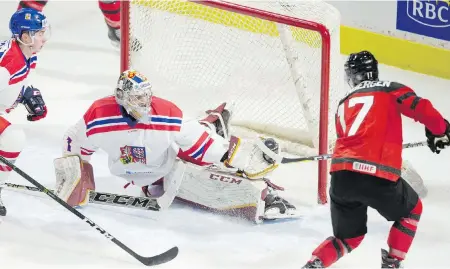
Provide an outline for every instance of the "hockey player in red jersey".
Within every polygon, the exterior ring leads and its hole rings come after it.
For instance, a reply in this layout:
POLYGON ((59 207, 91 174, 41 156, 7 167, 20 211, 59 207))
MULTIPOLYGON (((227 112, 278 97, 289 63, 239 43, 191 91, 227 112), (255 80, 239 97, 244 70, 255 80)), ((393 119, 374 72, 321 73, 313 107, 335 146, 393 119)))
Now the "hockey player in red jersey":
MULTIPOLYGON (((108 36, 112 43, 116 47, 120 47, 120 1, 99 0, 98 2, 100 10, 103 14, 106 24, 108 28, 108 36)), ((34 0, 19 1, 18 9, 25 8, 32 8, 39 11, 43 11, 44 8, 48 1, 49 0, 40 0, 42 1, 34 0)), ((133 38, 131 48, 137 51, 142 47, 139 41, 133 38)))
POLYGON ((450 145, 450 125, 433 106, 429 100, 419 97, 411 88, 396 82, 378 80, 378 62, 368 50, 350 55, 345 65, 346 76, 352 89, 340 102, 335 118, 338 138, 335 145, 331 167, 330 201, 333 236, 329 237, 314 250, 311 258, 303 268, 322 268, 329 267, 344 255, 359 246, 367 232, 367 207, 374 208, 389 221, 394 221, 387 240, 389 251, 382 249, 381 268, 399 268, 411 245, 422 213, 422 203, 417 194, 401 176, 402 152, 402 114, 425 125, 428 144, 432 152, 436 153, 450 145))

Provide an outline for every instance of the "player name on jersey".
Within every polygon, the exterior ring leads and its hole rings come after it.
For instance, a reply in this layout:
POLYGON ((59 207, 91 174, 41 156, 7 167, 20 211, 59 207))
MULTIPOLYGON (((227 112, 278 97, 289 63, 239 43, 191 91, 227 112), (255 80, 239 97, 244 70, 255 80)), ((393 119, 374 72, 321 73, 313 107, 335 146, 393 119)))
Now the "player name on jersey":
POLYGON ((389 81, 365 81, 359 84, 359 85, 355 87, 355 91, 356 90, 367 88, 382 87, 390 87, 391 82, 389 81))

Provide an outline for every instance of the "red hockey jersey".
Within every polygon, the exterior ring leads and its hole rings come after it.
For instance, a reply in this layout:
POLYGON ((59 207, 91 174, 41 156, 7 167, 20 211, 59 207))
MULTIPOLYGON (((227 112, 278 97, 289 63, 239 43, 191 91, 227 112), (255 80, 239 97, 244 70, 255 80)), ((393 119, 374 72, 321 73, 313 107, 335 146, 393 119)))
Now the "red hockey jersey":
POLYGON ((402 114, 422 123, 433 133, 439 135, 444 133, 446 129, 446 124, 443 117, 433 106, 429 100, 418 97, 412 89, 399 83, 386 81, 365 81, 358 85, 353 92, 340 101, 335 118, 336 129, 338 138, 335 145, 331 167, 331 172, 342 170, 347 170, 370 174, 393 181, 397 181, 401 174, 402 156, 402 114))

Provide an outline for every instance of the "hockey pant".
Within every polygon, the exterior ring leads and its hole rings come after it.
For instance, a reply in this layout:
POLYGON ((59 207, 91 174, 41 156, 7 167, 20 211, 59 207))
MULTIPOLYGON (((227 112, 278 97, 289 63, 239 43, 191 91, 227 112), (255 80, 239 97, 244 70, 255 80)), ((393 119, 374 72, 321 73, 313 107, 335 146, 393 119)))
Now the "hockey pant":
MULTIPOLYGON (((12 125, 4 118, 0 116, 0 155, 9 161, 14 163, 20 154, 22 150, 25 143, 25 136, 24 131, 16 126, 12 125)), ((5 182, 11 173, 12 169, 6 165, 0 162, 0 186, 5 183, 5 182)))
POLYGON ((318 257, 326 268, 346 254, 358 247, 367 232, 367 210, 369 206, 375 209, 389 221, 394 221, 388 237, 389 255, 399 260, 404 259, 413 241, 422 212, 422 203, 417 194, 403 178, 399 178, 397 182, 393 182, 370 175, 349 171, 332 172, 330 192, 332 222, 334 236, 328 238, 313 251, 311 261, 318 257))

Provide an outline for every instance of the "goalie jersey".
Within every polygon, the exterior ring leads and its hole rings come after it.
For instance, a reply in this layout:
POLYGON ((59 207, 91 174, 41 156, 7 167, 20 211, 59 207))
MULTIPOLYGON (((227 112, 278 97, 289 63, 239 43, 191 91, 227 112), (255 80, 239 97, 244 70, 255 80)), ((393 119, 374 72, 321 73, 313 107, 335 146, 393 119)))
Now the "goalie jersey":
POLYGON ((134 175, 146 177, 146 185, 156 181, 168 174, 171 170, 178 156, 197 164, 219 163, 228 148, 229 143, 196 120, 184 120, 182 111, 174 104, 166 100, 153 96, 151 102, 151 115, 147 123, 135 122, 116 101, 114 96, 109 96, 95 101, 80 120, 73 126, 68 129, 64 137, 64 155, 78 154, 84 161, 89 161, 92 154, 100 149, 108 153, 108 163, 111 173, 117 176, 123 177, 131 181, 134 175))

